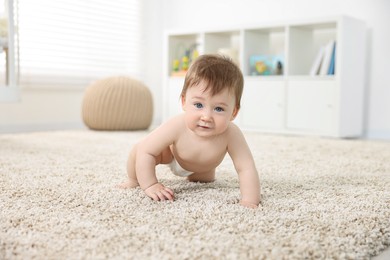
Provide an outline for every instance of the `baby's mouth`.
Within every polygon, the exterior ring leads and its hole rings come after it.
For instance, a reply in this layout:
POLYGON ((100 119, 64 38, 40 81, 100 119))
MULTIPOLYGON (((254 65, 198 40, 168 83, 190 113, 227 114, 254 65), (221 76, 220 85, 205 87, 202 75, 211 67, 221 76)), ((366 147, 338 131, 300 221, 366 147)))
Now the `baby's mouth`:
POLYGON ((197 126, 203 129, 210 129, 210 127, 205 125, 199 125, 197 126))

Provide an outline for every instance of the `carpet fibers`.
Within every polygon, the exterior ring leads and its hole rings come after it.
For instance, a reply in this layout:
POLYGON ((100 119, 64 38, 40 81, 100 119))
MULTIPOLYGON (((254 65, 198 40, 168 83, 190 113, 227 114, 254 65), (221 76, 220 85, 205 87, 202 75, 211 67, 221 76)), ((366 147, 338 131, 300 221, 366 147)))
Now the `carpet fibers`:
POLYGON ((217 181, 208 184, 190 183, 182 178, 174 176, 165 165, 157 166, 157 175, 161 182, 174 189, 177 200, 173 202, 152 202, 139 188, 128 190, 119 190, 114 186, 126 179, 125 166, 128 152, 133 144, 148 133, 144 132, 97 132, 81 130, 19 134, 1 134, 0 140, 0 259, 279 259, 367 259, 378 254, 390 245, 390 142, 381 142, 357 140, 341 140, 310 137, 282 136, 246 133, 246 137, 253 153, 260 176, 262 188, 262 206, 255 210, 247 209, 239 205, 239 184, 231 161, 227 156, 217 171, 217 181))

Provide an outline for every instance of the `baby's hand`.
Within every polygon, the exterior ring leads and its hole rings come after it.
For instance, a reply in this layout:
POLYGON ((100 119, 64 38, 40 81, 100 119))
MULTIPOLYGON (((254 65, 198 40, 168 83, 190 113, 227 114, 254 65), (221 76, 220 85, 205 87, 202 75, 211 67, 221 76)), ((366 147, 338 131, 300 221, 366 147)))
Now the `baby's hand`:
POLYGON ((172 202, 174 199, 174 192, 169 188, 160 183, 157 183, 153 185, 144 190, 145 194, 154 200, 157 201, 171 200, 172 202))
POLYGON ((242 200, 238 203, 241 205, 245 207, 254 209, 258 208, 258 205, 245 201, 242 201, 242 200))

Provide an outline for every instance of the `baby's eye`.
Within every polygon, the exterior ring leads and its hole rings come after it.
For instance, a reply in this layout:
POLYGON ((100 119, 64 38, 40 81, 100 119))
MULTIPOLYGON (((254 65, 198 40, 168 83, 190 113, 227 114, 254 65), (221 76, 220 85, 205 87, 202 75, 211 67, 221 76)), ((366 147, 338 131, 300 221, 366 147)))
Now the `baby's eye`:
POLYGON ((224 109, 220 107, 216 107, 215 110, 215 111, 219 112, 223 112, 224 110, 224 109))
POLYGON ((200 103, 195 103, 194 106, 199 109, 204 107, 203 106, 201 103, 200 103))

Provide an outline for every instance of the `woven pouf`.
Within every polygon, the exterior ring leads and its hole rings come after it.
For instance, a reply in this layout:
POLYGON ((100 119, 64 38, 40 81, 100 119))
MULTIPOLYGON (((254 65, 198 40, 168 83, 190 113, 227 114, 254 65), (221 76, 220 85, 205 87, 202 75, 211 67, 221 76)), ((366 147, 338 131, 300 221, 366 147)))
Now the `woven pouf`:
POLYGON ((147 129, 151 123, 153 115, 153 102, 150 90, 142 83, 132 78, 116 76, 97 81, 88 86, 83 97, 82 112, 82 118, 87 127, 96 130, 136 130, 147 129))

